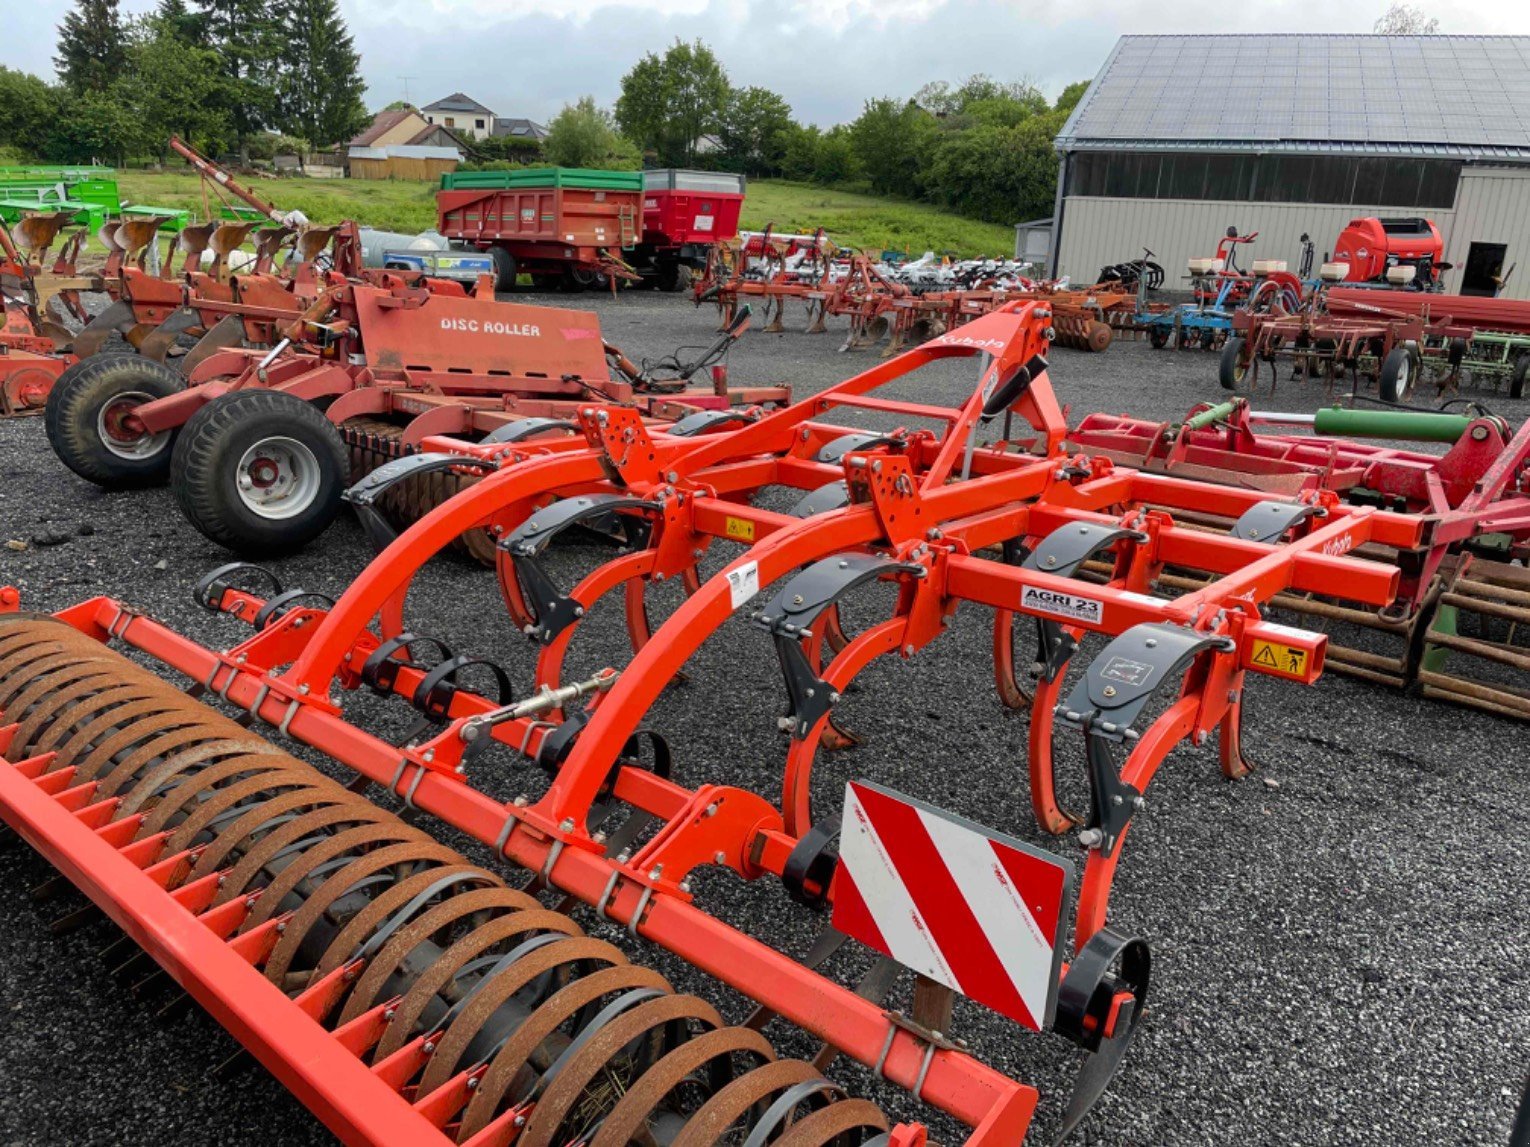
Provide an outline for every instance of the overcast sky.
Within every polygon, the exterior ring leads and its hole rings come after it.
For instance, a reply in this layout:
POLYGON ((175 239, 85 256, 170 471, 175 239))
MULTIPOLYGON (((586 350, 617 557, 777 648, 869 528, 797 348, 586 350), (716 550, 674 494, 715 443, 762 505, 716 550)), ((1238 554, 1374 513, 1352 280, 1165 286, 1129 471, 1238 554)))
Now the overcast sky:
MULTIPOLYGON (((978 70, 1004 80, 1028 77, 1053 96, 1069 82, 1094 77, 1118 34, 1176 32, 1366 32, 1389 0, 1315 4, 1283 0, 1180 0, 1171 9, 1156 0, 1114 0, 1110 3, 1020 3, 1013 0, 719 0, 579 0, 576 15, 552 15, 546 0, 340 0, 362 56, 368 103, 374 110, 406 94, 420 105, 461 89, 501 115, 545 119, 585 93, 608 105, 618 94, 620 77, 643 52, 661 50, 677 37, 704 39, 717 52, 735 85, 763 85, 782 93, 801 120, 827 125, 856 117, 865 98, 883 95, 906 97, 930 79, 956 81, 978 70)), ((51 76, 55 29, 71 0, 0 0, 0 64, 51 76)), ((1422 1, 1450 33, 1530 33, 1530 6, 1493 0, 1422 1)), ((122 0, 124 13, 152 9, 154 0, 122 0)))

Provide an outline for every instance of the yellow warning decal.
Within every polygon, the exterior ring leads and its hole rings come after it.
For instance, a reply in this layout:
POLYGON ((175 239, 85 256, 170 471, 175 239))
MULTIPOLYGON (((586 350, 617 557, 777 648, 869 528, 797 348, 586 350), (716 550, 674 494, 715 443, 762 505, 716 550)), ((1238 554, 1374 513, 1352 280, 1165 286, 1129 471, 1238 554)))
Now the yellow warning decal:
POLYGON ((1253 643, 1252 664, 1271 672, 1294 677, 1306 677, 1309 654, 1308 649, 1257 639, 1253 643))
POLYGON ((751 542, 755 541, 755 524, 749 520, 728 516, 725 520, 725 533, 727 537, 737 540, 751 542))

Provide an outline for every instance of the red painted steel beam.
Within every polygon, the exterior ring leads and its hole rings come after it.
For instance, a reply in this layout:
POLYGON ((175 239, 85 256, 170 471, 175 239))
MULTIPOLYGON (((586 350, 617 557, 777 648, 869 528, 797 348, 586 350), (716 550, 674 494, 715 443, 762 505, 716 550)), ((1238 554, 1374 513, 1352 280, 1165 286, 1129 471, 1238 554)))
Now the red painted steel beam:
POLYGON ((4 758, 0 758, 0 816, 131 937, 341 1140, 348 1144, 423 1147, 451 1142, 376 1077, 371 1070, 149 877, 4 758))

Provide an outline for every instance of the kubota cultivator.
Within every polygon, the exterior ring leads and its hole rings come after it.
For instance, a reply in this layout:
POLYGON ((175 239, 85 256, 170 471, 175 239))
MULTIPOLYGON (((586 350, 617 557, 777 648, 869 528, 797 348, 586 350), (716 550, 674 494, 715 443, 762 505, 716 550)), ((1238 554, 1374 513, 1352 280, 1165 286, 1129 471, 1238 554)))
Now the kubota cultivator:
POLYGON ((1064 1124, 1070 1129, 1107 1084, 1144 1013, 1148 946, 1107 909, 1115 871, 1150 782, 1176 744, 1216 736, 1227 775, 1247 772, 1238 733, 1249 672, 1311 684, 1324 668, 1325 637, 1269 623, 1261 608, 1281 592, 1335 594, 1379 608, 1395 600, 1401 571, 1352 554, 1368 543, 1414 550, 1430 532, 1427 518, 1372 506, 1214 486, 1064 451, 1066 429, 1046 376, 1048 308, 1028 303, 996 311, 813 397, 729 432, 670 434, 627 407, 587 403, 576 410, 580 441, 546 451, 437 438, 352 495, 358 504, 403 471, 460 466, 481 479, 397 537, 333 603, 237 566, 213 572, 197 588, 203 604, 251 624, 252 634, 226 651, 207 650, 121 602, 96 598, 50 617, 13 613, 0 622, 0 813, 113 918, 345 1140, 362 1144, 919 1145, 926 1130, 850 1097, 822 1074, 839 1053, 967 1125, 969 1145, 1011 1147, 1024 1139, 1039 1093, 979 1063, 949 1030, 953 988, 1090 1053, 1064 1124), (997 839, 871 784, 815 793, 812 766, 842 692, 879 656, 914 657, 962 606, 993 610, 997 682, 1004 702, 1031 708, 1028 782, 1040 826, 1071 835, 1064 856, 997 839), (730 785, 718 757, 686 764, 694 789, 672 778, 652 707, 696 650, 746 610, 784 672, 786 751, 780 800, 730 785), (531 683, 409 631, 406 595, 431 556, 478 526, 494 533, 503 595, 539 652, 531 683), (481 842, 535 879, 520 892, 102 646, 114 642, 181 672, 207 700, 309 746, 481 842), (834 913, 804 966, 708 913, 692 877, 706 867, 781 882, 791 896, 834 913), (585 934, 565 912, 576 905, 672 952, 760 1004, 742 1028, 585 934), (624 602, 634 654, 626 665, 565 681, 561 657, 603 597, 624 602), (599 522, 630 544, 569 589, 558 583, 549 551, 566 530, 599 522), (919 369, 979 358, 975 389, 954 407, 901 401, 876 393, 919 369), (360 688, 417 711, 416 731, 396 745, 347 719, 360 688), (854 992, 823 971, 847 933, 888 956, 854 992), (1089 806, 1074 815, 1059 804, 1053 741, 1081 743, 1089 806), (755 1030, 777 1015, 825 1043, 814 1064, 779 1060, 755 1030), (879 582, 896 590, 889 615, 850 635, 838 607, 879 582), (478 788, 506 760, 527 764, 524 795, 506 803, 478 788), (661 624, 650 623, 644 591, 678 577, 690 592, 661 624), (911 1015, 881 1002, 901 963, 922 973, 911 1015), (1152 591, 1169 568, 1215 578, 1173 600, 1152 591), (1211 512, 1238 520, 1226 535, 1181 524, 1178 515, 1211 512), (1070 664, 1086 635, 1106 644, 1085 670, 1070 664), (1035 657, 1017 655, 1016 626, 1036 631, 1035 657), (1080 579, 1086 562, 1110 564, 1103 585, 1080 579), (859 430, 818 421, 828 415, 883 423, 859 430), (495 679, 489 695, 467 686, 469 671, 495 679))

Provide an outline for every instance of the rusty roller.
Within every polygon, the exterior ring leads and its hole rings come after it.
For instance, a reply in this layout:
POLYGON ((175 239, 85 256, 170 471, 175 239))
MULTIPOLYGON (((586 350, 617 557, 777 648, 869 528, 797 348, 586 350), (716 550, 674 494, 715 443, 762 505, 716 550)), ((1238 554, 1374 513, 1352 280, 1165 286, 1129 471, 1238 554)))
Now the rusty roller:
POLYGON ((213 882, 203 919, 239 917, 230 939, 276 985, 457 1143, 510 1142, 494 1132, 513 1123, 512 1140, 525 1147, 790 1143, 842 1147, 887 1142, 888 1122, 876 1105, 850 1097, 806 1062, 780 1059, 757 1031, 729 1025, 702 999, 675 993, 665 979, 521 891, 120 656, 54 619, 12 614, 0 620, 0 711, 11 730, 5 757, 45 762, 33 779, 44 788, 89 794, 90 807, 111 809, 97 831, 131 848, 152 840, 186 859, 164 882, 171 896, 213 882))
MULTIPOLYGON (((380 508, 386 517, 395 527, 404 528, 478 480, 475 476, 449 471, 436 471, 403 479, 385 493, 380 508)), ((353 485, 385 463, 403 456, 407 452, 402 444, 404 428, 382 419, 359 417, 346 420, 338 428, 347 450, 350 467, 349 484, 353 485)), ((494 567, 496 551, 493 540, 485 530, 470 530, 460 536, 455 547, 484 566, 494 567)))
POLYGON ((1098 353, 1108 349, 1113 339, 1112 327, 1098 318, 1095 312, 1071 307, 1064 304, 1053 304, 1053 327, 1058 344, 1075 349, 1098 353))

